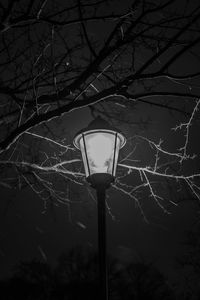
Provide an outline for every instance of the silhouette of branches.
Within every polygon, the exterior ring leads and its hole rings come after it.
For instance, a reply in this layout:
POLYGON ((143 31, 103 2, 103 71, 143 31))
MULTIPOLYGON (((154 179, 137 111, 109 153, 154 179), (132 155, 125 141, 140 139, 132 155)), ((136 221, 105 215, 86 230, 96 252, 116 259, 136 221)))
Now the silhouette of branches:
MULTIPOLYGON (((2 299, 16 299, 20 297, 22 299, 71 299, 76 300, 84 298, 91 299, 99 299, 97 255, 87 249, 80 248, 74 249, 67 253, 63 253, 58 259, 57 267, 53 268, 46 263, 35 260, 28 262, 21 262, 18 266, 14 274, 10 280, 0 282, 1 290, 6 292, 2 299)), ((110 258, 109 277, 109 299, 113 300, 124 299, 136 299, 140 300, 144 299, 148 296, 149 299, 158 299, 171 300, 175 299, 172 290, 167 282, 167 278, 161 273, 151 264, 147 264, 139 262, 124 265, 118 260, 110 258)))
POLYGON ((82 186, 85 181, 80 158, 71 144, 70 127, 67 133, 67 141, 59 122, 70 113, 88 108, 92 116, 101 115, 122 127, 133 124, 133 114, 138 109, 143 108, 144 120, 139 119, 138 124, 148 127, 148 110, 154 108, 174 115, 176 122, 170 127, 180 136, 181 146, 169 148, 164 135, 160 141, 154 140, 144 132, 136 134, 129 133, 128 140, 129 149, 123 153, 119 165, 119 172, 113 188, 134 200, 146 220, 142 200, 147 195, 168 214, 168 204, 177 205, 177 199, 168 198, 169 185, 173 186, 174 191, 178 190, 190 192, 191 197, 200 200, 199 171, 192 167, 198 160, 198 154, 191 140, 191 131, 198 127, 199 117, 199 47, 200 39, 199 35, 200 5, 196 2, 170 0, 162 1, 146 1, 137 0, 120 2, 115 0, 103 1, 91 1, 81 0, 64 2, 47 0, 43 1, 31 1, 19 0, 0 4, 0 93, 1 97, 0 116, 0 162, 2 173, 1 185, 11 187, 16 184, 20 187, 29 186, 46 202, 50 199, 66 205, 71 201, 68 191, 62 188, 62 183, 72 186, 82 186), (147 148, 149 161, 141 159, 138 153, 142 144, 147 148), (133 174, 137 178, 134 184, 130 183, 133 174))

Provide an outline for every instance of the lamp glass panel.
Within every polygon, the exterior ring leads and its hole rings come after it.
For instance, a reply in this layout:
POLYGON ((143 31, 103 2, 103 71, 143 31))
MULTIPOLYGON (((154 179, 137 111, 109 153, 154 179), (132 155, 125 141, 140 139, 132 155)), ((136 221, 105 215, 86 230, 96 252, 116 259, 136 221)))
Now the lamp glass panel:
POLYGON ((98 131, 99 132, 93 132, 84 134, 85 144, 84 148, 84 141, 82 136, 80 142, 80 147, 82 155, 84 165, 85 169, 86 177, 93 174, 98 173, 107 173, 115 176, 117 163, 120 144, 120 140, 117 136, 116 147, 115 146, 115 141, 116 137, 115 132, 111 133, 98 131), (113 159, 115 158, 114 167, 113 164, 113 159), (85 148, 86 147, 87 156, 86 157, 85 148), (115 150, 115 155, 113 154, 115 150))

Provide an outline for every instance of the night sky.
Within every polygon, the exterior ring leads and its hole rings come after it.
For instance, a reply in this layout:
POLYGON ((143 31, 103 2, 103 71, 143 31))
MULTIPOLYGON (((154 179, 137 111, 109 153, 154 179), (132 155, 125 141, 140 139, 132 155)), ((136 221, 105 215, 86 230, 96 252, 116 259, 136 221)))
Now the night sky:
MULTIPOLYGON (((68 192, 72 202, 66 205, 56 202, 45 202, 28 186, 20 190, 17 180, 12 188, 3 181, 0 188, 0 279, 12 277, 14 271, 21 261, 28 261, 35 259, 55 266, 58 258, 61 254, 77 246, 89 247, 95 251, 97 250, 97 208, 94 191, 86 183, 79 188, 71 182, 68 186, 61 186, 68 192)), ((162 203, 169 213, 167 213, 155 203, 154 199, 146 192, 139 194, 146 222, 135 201, 118 190, 111 187, 107 193, 107 231, 108 253, 126 263, 132 262, 151 263, 168 276, 172 282, 181 277, 183 272, 176 260, 189 252, 185 244, 186 234, 192 227, 196 221, 199 214, 199 204, 187 186, 180 187, 170 181, 167 188, 161 182, 158 190, 165 199, 162 203)), ((127 143, 120 154, 119 163, 127 156, 131 149, 136 148, 131 157, 137 166, 144 165, 152 165, 154 157, 146 142, 139 144, 132 137, 136 135, 141 135, 158 143, 162 139, 162 146, 170 152, 175 152, 184 145, 184 129, 175 131, 171 129, 183 122, 187 122, 194 108, 194 102, 187 101, 183 104, 182 99, 176 98, 166 103, 189 113, 187 115, 154 105, 149 105, 141 103, 126 111, 116 98, 116 116, 124 118, 125 122, 116 122, 116 126, 123 132, 127 139, 127 143)), ((48 124, 56 139, 72 145, 74 134, 88 125, 93 119, 92 111, 88 108, 82 108, 63 115, 57 120, 51 120, 48 124)), ((200 151, 199 134, 200 130, 199 117, 199 111, 197 111, 190 130, 188 151, 192 156, 193 152, 198 155, 200 151)), ((181 72, 192 72, 199 71, 199 65, 190 53, 185 56, 177 62, 174 68, 181 72)), ((189 87, 166 80, 162 82, 157 81, 155 84, 162 90, 178 91, 182 89, 187 92, 189 87)), ((198 157, 190 162, 184 162, 180 171, 186 174, 199 172, 200 161, 198 157)), ((56 149, 48 143, 40 143, 36 155, 43 153, 57 155, 56 149)), ((104 37, 104 28, 98 25, 89 28, 91 36, 97 34, 100 42, 104 37)), ((138 184, 139 180, 138 173, 132 172, 130 176, 125 179, 126 184, 134 186, 138 184)), ((157 97, 151 96, 150 100, 155 104, 164 103, 161 96, 157 97)), ((196 79, 192 92, 199 92, 199 80, 196 79)), ((7 173, 8 179, 17 174, 11 167, 7 173)), ((24 135, 20 141, 28 145, 30 138, 24 135)), ((137 95, 144 86, 139 85, 134 88, 137 95)), ((147 83, 146 90, 150 92, 155 88, 147 83)), ((38 126, 34 131, 39 134, 45 133, 38 126)), ((144 52, 135 64, 139 66, 143 58, 144 52)), ((118 1, 118 10, 122 10, 122 2, 118 1)), ((32 142, 36 148, 37 139, 32 138, 32 142)), ((78 150, 69 154, 78 156, 78 150)), ((105 109, 111 110, 110 106, 105 104, 105 109)), ((126 5, 130 6, 131 1, 126 0, 126 5)), ((117 174, 120 175, 121 170, 119 166, 117 174)))
MULTIPOLYGON (((97 249, 97 212, 96 203, 87 195, 78 202, 73 204, 69 207, 62 205, 58 206, 48 205, 46 209, 42 200, 28 188, 20 191, 16 188, 12 190, 1 188, 1 230, 0 234, 1 240, 0 254, 1 264, 1 278, 11 275, 14 267, 21 261, 28 261, 34 258, 55 265, 57 259, 60 254, 78 245, 88 246, 95 250, 97 249)), ((188 198, 180 202, 178 206, 170 206, 170 214, 165 214, 148 196, 144 201, 144 211, 149 223, 145 222, 139 210, 133 201, 119 192, 114 191, 111 187, 109 191, 108 204, 111 210, 111 214, 107 213, 107 229, 108 253, 125 261, 152 262, 162 270, 172 277, 176 276, 180 271, 176 264, 176 258, 188 251, 183 244, 186 238, 186 231, 190 229, 195 221, 198 207, 193 201, 188 198)), ((154 108, 150 111, 151 122, 150 129, 146 132, 155 136, 169 136, 171 148, 177 143, 176 134, 174 141, 171 137, 171 132, 167 130, 177 120, 164 112, 154 108)), ((84 116, 78 112, 73 113, 69 116, 63 118, 63 122, 67 128, 72 128, 71 134, 72 136, 80 129, 85 127, 91 117, 86 109, 84 116)), ((125 133, 127 137, 131 137, 135 129, 133 124, 133 128, 127 127, 125 133)), ((140 118, 140 111, 137 111, 136 120, 140 118)))

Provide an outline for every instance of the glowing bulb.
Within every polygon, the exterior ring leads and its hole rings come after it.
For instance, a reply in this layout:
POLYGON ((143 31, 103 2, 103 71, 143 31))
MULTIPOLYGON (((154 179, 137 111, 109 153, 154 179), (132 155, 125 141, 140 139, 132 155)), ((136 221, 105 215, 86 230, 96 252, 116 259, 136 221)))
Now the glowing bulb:
POLYGON ((88 139, 88 156, 91 162, 93 167, 99 171, 97 172, 107 172, 107 170, 111 156, 113 148, 113 141, 111 138, 107 137, 103 134, 95 134, 88 139))

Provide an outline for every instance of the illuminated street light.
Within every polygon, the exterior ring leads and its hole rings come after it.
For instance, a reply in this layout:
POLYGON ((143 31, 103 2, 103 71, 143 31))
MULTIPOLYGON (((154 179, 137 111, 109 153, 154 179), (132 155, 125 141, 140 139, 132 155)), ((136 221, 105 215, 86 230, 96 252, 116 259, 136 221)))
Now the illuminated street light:
POLYGON ((125 145, 126 139, 117 129, 112 126, 107 122, 100 117, 98 117, 93 121, 85 128, 76 134, 74 141, 75 147, 81 150, 82 157, 87 181, 95 188, 100 184, 107 188, 114 180, 116 172, 119 150, 121 148, 125 145))
POLYGON ((85 172, 86 178, 92 187, 96 189, 98 206, 98 238, 99 260, 99 267, 100 289, 101 293, 100 298, 102 300, 107 300, 108 298, 107 270, 106 247, 106 224, 105 201, 105 190, 110 187, 111 183, 114 182, 117 166, 119 151, 125 144, 126 140, 122 133, 100 117, 98 117, 90 123, 87 127, 78 132, 74 139, 74 146, 81 151, 85 172))

